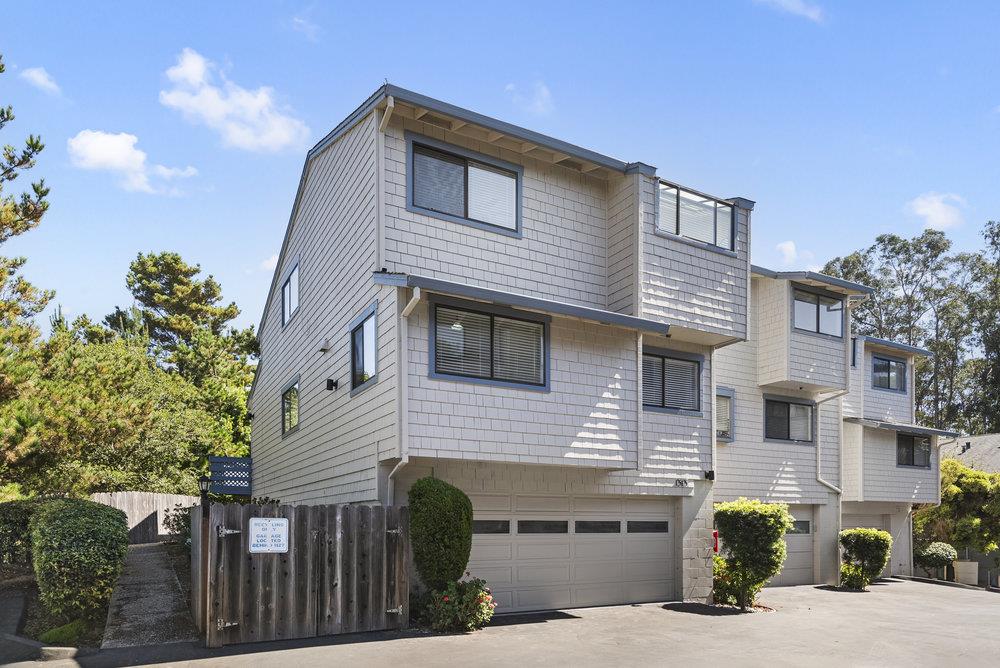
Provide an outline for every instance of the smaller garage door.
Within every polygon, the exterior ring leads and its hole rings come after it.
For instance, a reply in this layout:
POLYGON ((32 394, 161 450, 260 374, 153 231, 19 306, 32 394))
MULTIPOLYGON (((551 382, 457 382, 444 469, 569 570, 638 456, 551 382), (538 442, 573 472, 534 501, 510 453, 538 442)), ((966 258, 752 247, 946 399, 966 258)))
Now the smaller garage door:
MULTIPOLYGON (((889 530, 888 518, 884 515, 848 514, 843 516, 842 523, 842 529, 863 528, 871 528, 885 530, 889 530)), ((889 577, 891 574, 891 569, 892 559, 882 573, 883 577, 889 577)))
POLYGON ((781 573, 770 582, 768 586, 783 586, 809 584, 814 584, 814 527, 812 506, 792 506, 790 511, 795 521, 794 529, 786 534, 785 540, 787 547, 787 557, 781 573))

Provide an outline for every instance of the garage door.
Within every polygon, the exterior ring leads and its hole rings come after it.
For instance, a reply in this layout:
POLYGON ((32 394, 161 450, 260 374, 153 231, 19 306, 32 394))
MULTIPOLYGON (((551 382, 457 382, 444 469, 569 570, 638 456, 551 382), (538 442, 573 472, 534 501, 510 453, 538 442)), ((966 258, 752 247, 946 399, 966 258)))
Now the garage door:
POLYGON ((674 499, 473 494, 474 532, 469 572, 488 581, 498 604, 498 613, 669 600, 674 598, 675 545, 674 540, 674 499))
POLYGON ((809 584, 814 584, 814 534, 813 511, 810 506, 791 506, 790 511, 795 521, 794 528, 786 534, 785 540, 787 547, 787 557, 781 573, 770 582, 768 586, 783 586, 809 584))
MULTIPOLYGON (((888 530, 887 516, 875 514, 871 515, 861 514, 845 514, 842 519, 842 529, 863 528, 873 528, 877 529, 888 530)), ((883 577, 889 577, 891 574, 891 567, 892 559, 882 573, 883 577)))

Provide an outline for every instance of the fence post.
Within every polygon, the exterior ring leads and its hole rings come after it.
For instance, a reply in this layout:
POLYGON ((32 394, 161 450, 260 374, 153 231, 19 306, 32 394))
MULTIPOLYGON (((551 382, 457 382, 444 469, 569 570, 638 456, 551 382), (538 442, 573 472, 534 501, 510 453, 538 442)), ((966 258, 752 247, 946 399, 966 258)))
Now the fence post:
POLYGON ((209 593, 210 581, 209 577, 210 569, 210 516, 211 502, 207 500, 202 506, 200 531, 201 535, 201 599, 198 603, 202 612, 204 640, 207 647, 210 635, 211 613, 209 602, 210 598, 209 593))

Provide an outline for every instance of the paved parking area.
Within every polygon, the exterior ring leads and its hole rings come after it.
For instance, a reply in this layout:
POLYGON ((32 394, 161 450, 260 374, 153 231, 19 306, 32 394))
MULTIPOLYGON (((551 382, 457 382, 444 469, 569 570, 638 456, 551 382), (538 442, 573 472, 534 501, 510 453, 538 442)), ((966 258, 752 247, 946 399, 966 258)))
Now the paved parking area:
POLYGON ((1000 651, 1000 594, 899 580, 876 584, 869 593, 849 593, 807 586, 765 590, 760 602, 775 608, 775 613, 727 614, 724 610, 691 604, 642 605, 589 609, 505 619, 481 632, 468 635, 370 635, 231 647, 212 652, 189 645, 167 645, 156 648, 106 651, 98 655, 55 665, 110 666, 135 665, 238 667, 265 666, 305 668, 334 665, 392 666, 470 665, 520 667, 528 666, 709 665, 752 666, 923 666, 996 665, 1000 651))

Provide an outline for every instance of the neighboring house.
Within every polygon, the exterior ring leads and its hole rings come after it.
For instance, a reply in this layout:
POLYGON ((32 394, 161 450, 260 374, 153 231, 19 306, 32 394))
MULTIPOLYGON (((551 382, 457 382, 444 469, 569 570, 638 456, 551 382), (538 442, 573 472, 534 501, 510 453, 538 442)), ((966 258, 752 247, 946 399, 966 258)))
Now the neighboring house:
POLYGON ((430 474, 459 486, 471 497, 475 514, 471 572, 488 580, 503 610, 513 611, 671 599, 710 600, 712 583, 712 482, 716 472, 713 359, 721 348, 747 339, 750 220, 753 201, 712 197, 661 179, 651 165, 629 163, 386 84, 309 151, 259 331, 261 360, 252 391, 254 492, 292 503, 403 503, 413 481, 430 474))
MULTIPOLYGON (((952 443, 941 446, 941 459, 951 458, 958 460, 970 468, 989 473, 1000 473, 1000 434, 987 434, 983 435, 962 437, 952 443)), ((995 586, 997 582, 997 575, 1000 571, 1000 553, 984 554, 972 549, 960 550, 960 558, 976 560, 979 564, 979 584, 985 586, 990 581, 995 586)))

